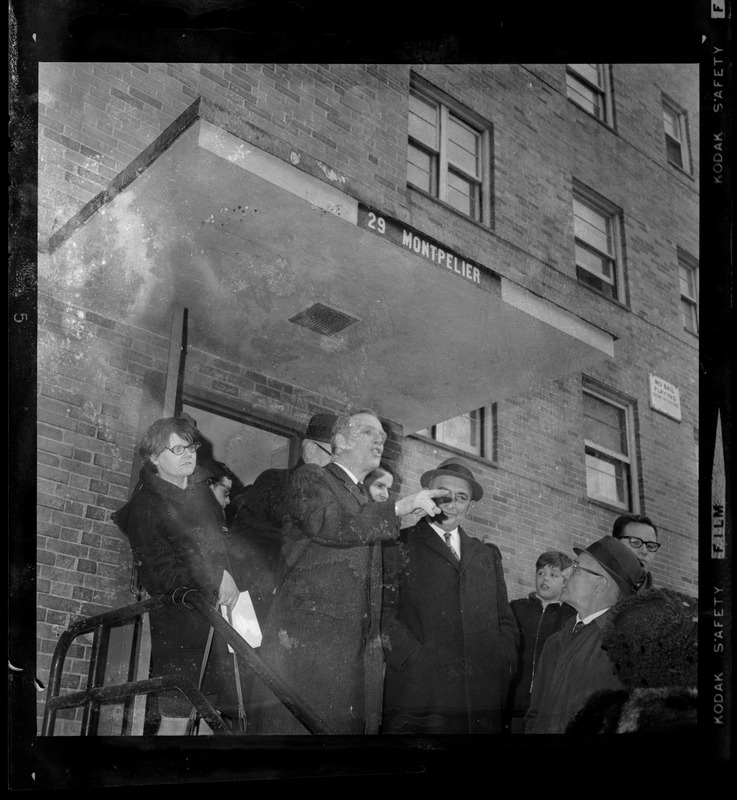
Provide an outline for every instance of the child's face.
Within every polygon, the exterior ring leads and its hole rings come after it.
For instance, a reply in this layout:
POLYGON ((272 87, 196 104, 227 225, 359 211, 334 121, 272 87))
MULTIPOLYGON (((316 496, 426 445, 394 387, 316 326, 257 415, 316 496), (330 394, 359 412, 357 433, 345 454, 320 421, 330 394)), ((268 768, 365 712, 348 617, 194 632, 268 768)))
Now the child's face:
POLYGON ((540 568, 536 574, 536 592, 543 600, 550 601, 559 600, 564 581, 564 573, 560 571, 557 567, 547 565, 540 568))

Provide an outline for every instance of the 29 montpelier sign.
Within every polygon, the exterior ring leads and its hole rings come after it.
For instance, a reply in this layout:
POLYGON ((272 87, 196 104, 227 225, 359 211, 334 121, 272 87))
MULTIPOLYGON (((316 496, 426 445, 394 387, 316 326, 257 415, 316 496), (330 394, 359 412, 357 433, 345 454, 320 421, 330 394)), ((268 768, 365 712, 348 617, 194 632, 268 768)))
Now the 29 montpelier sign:
POLYGON ((379 212, 359 202, 358 209, 357 225, 406 250, 410 251, 471 284, 486 291, 498 294, 500 290, 500 279, 495 273, 480 263, 462 256, 451 248, 397 220, 379 212))

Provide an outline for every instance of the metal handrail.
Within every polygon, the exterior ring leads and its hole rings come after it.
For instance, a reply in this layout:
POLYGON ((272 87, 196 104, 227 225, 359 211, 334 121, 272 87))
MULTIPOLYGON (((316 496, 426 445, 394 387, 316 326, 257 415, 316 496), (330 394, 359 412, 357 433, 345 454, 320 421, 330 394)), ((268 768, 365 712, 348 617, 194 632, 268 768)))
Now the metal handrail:
POLYGON ((146 613, 155 613, 156 609, 168 605, 182 605, 200 613, 229 645, 243 664, 265 682, 287 709, 313 734, 329 734, 333 731, 308 705, 254 650, 216 610, 209 605, 199 590, 182 588, 166 594, 77 621, 71 625, 61 634, 52 659, 49 681, 49 693, 42 726, 42 735, 53 735, 57 711, 62 708, 83 707, 82 735, 90 735, 96 728, 100 705, 124 701, 136 695, 175 689, 181 690, 214 731, 226 735, 231 733, 214 708, 190 679, 174 675, 104 687, 102 685, 110 629, 115 625, 136 620, 146 613), (69 646, 78 636, 93 632, 93 641, 87 689, 60 695, 63 668, 69 646))

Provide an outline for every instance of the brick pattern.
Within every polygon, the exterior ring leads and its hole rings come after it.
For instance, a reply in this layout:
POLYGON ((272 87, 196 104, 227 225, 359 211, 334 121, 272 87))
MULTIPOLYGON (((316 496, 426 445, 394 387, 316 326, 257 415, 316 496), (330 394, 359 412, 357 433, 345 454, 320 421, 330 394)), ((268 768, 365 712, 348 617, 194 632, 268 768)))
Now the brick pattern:
MULTIPOLYGON (((45 63, 39 66, 39 234, 44 238, 60 228, 201 95, 281 142, 314 158, 343 178, 352 196, 401 219, 556 304, 596 323, 617 337, 615 356, 592 367, 586 376, 631 398, 635 403, 642 506, 658 523, 663 543, 653 570, 658 583, 695 595, 697 568, 698 339, 682 329, 676 247, 698 254, 698 162, 690 175, 672 168, 665 155, 661 111, 662 94, 688 110, 692 156, 698 155, 698 94, 695 67, 688 65, 612 65, 615 131, 585 113, 566 99, 564 65, 356 65, 45 63), (493 148, 493 225, 480 225, 406 186, 407 94, 411 70, 491 123, 493 148), (611 302, 577 284, 572 255, 571 189, 574 178, 622 208, 627 294, 625 304, 611 302), (648 376, 651 372, 679 386, 684 419, 678 423, 649 408, 648 376)), ((38 671, 44 682, 58 634, 76 618, 130 602, 128 546, 109 518, 127 496, 146 372, 165 373, 169 342, 148 332, 41 293, 39 310, 38 405, 38 671)), ((565 550, 608 533, 617 511, 586 500, 581 405, 582 375, 572 375, 498 402, 498 462, 470 459, 487 493, 468 520, 468 531, 501 547, 511 599, 532 590, 534 561, 540 552, 553 546, 565 550)), ((313 412, 344 410, 337 398, 314 394, 195 349, 189 349, 185 390, 299 430, 313 412)), ((403 493, 418 489, 420 475, 451 453, 443 446, 393 430, 386 453, 399 464, 403 493)), ((86 676, 90 641, 80 641, 74 647, 66 685, 77 689, 86 676)), ((61 714, 59 733, 78 732, 79 714, 61 714)))

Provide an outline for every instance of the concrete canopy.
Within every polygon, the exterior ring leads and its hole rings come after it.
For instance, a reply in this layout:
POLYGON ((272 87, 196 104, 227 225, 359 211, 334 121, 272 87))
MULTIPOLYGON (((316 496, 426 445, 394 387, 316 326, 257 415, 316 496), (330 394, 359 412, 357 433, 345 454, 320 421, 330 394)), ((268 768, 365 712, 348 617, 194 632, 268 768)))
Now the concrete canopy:
POLYGON ((357 225, 357 201, 341 189, 346 180, 312 159, 312 174, 305 169, 306 159, 295 150, 280 158, 204 118, 203 107, 191 108, 104 191, 52 237, 39 260, 39 288, 72 299, 101 313, 168 337, 174 307, 188 308, 188 345, 345 403, 366 405, 404 426, 405 435, 532 387, 541 381, 579 371, 591 362, 613 354, 613 336, 492 272, 492 291, 486 291, 357 225), (340 332, 325 336, 289 320, 318 303, 356 320, 340 332))

